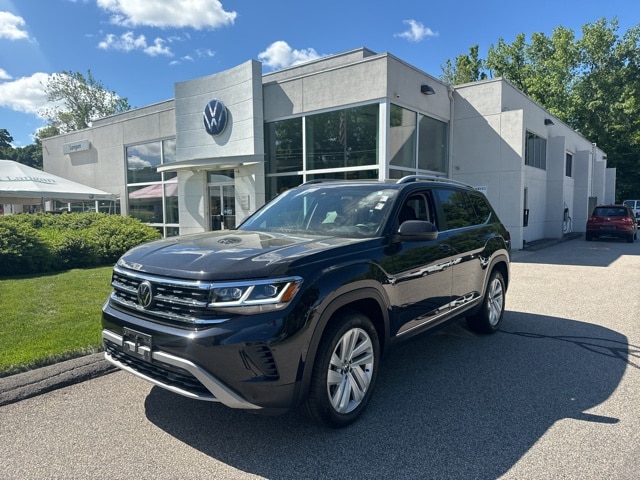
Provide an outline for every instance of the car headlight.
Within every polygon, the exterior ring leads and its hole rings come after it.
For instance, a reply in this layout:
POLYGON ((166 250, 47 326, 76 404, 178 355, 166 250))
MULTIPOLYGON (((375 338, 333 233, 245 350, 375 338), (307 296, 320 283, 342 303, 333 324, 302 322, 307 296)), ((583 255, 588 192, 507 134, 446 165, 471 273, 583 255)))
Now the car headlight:
POLYGON ((208 308, 240 309, 238 313, 250 313, 242 310, 259 311, 264 311, 284 308, 295 296, 302 284, 302 277, 289 277, 287 278, 239 282, 217 283, 211 285, 208 308))

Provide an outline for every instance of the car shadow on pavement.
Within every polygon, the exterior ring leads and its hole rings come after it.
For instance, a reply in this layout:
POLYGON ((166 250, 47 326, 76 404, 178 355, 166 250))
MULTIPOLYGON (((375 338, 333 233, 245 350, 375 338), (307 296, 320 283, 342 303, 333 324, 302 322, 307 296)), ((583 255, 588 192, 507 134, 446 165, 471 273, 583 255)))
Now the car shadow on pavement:
POLYGON ((392 352, 384 359, 372 401, 362 418, 351 427, 341 430, 330 430, 309 423, 296 413, 280 417, 266 417, 229 409, 221 405, 190 400, 155 387, 146 398, 147 419, 164 431, 201 452, 239 470, 268 478, 459 478, 496 478, 508 471, 545 433, 554 423, 562 420, 596 422, 606 427, 619 419, 587 411, 605 401, 615 390, 626 369, 640 369, 640 347, 628 345, 626 336, 602 327, 573 320, 508 311, 500 331, 494 335, 480 336, 472 333, 460 322, 450 325, 433 335, 418 337, 392 352))

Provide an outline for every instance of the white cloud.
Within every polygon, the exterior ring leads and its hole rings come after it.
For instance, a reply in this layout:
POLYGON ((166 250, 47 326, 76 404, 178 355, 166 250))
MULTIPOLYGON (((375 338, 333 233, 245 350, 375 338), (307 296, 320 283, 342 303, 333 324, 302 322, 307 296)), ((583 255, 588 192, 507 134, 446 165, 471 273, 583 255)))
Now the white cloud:
POLYGON ((174 55, 166 45, 166 41, 160 38, 156 38, 153 45, 148 45, 145 36, 141 34, 136 37, 133 32, 127 32, 119 37, 113 34, 106 35, 104 40, 98 43, 98 48, 105 50, 115 50, 128 52, 138 50, 142 51, 148 55, 153 56, 164 55, 170 57, 174 55))
POLYGON ((148 47, 143 50, 147 55, 154 56, 162 55, 172 57, 173 53, 171 52, 170 48, 166 47, 164 40, 160 38, 156 38, 153 45, 148 47))
POLYGON ((12 79, 12 76, 5 70, 1 68, 0 69, 0 80, 7 80, 12 79))
POLYGON ((403 22, 404 24, 409 26, 409 29, 401 33, 395 35, 396 37, 400 37, 405 39, 411 42, 418 42, 422 40, 426 37, 435 37, 439 35, 438 32, 435 32, 429 28, 424 26, 422 23, 415 20, 410 19, 403 22))
POLYGON ((25 24, 24 18, 2 10, 0 13, 0 38, 6 38, 12 40, 28 39, 28 33, 22 28, 25 24))
POLYGON ((284 68, 313 60, 317 59, 321 57, 315 50, 311 48, 304 50, 297 50, 293 49, 284 41, 277 41, 268 46, 266 50, 258 55, 258 59, 269 68, 274 69, 284 68))
POLYGON ((39 111, 45 108, 52 108, 55 106, 47 101, 47 97, 45 89, 49 79, 49 75, 45 73, 39 72, 27 77, 23 77, 12 81, 0 83, 0 107, 5 107, 17 111, 37 115, 39 111))
POLYGON ((197 49, 196 52, 197 56, 200 57, 213 57, 215 56, 215 52, 209 49, 197 49))
POLYGON ((164 0, 160 1, 138 0, 97 0, 98 6, 111 13, 111 22, 118 25, 129 26, 147 26, 164 28, 169 27, 174 27, 178 28, 189 27, 197 30, 211 28, 216 28, 234 23, 237 13, 225 11, 219 0, 164 0))
POLYGON ((127 32, 119 37, 113 34, 107 34, 103 41, 99 42, 98 47, 104 50, 118 50, 127 52, 135 50, 144 50, 147 46, 145 35, 140 35, 135 38, 133 32, 127 32))

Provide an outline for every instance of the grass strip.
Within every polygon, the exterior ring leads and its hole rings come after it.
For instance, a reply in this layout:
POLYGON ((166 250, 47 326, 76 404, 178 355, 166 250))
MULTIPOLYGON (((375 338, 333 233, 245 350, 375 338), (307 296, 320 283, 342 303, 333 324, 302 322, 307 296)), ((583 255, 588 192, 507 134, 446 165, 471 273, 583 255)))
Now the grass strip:
POLYGON ((95 268, 70 270, 65 272, 40 275, 30 275, 0 279, 0 377, 6 376, 101 350, 101 307, 111 291, 110 281, 112 266, 95 268))

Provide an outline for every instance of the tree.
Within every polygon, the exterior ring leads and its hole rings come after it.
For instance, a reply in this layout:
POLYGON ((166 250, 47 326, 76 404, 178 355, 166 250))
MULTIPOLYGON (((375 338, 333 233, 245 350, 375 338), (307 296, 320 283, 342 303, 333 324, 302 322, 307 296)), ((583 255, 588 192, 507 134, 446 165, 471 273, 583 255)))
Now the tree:
POLYGON ((13 138, 6 129, 0 129, 0 154, 4 158, 6 150, 12 148, 11 143, 13 140, 13 138))
POLYGON ((36 144, 29 145, 25 147, 13 147, 11 144, 13 138, 6 129, 0 129, 0 159, 12 160, 35 168, 42 169, 41 143, 38 140, 36 144))
POLYGON ((465 55, 460 55, 452 62, 448 59, 443 67, 442 65, 443 73, 441 77, 446 83, 453 84, 459 84, 468 83, 480 80, 486 79, 487 75, 484 71, 484 62, 479 57, 479 48, 476 44, 475 46, 470 47, 469 54, 465 55))
POLYGON ((524 34, 519 34, 511 45, 501 38, 489 48, 486 60, 473 55, 478 46, 472 48, 469 55, 457 57, 455 63, 447 61, 441 79, 471 81, 486 78, 503 77, 586 138, 598 144, 608 155, 608 166, 618 168, 617 195, 619 201, 625 198, 640 198, 640 26, 632 27, 621 38, 618 34, 618 21, 614 18, 610 23, 604 18, 582 27, 582 38, 576 39, 574 31, 558 26, 549 38, 541 32, 533 34, 528 44, 524 34))
POLYGON ((96 80, 88 69, 86 78, 82 73, 64 71, 59 74, 53 74, 45 87, 48 101, 60 104, 62 106, 45 109, 38 113, 48 120, 48 125, 36 134, 41 138, 83 129, 91 126, 91 122, 99 118, 126 111, 131 108, 126 98, 121 98, 114 92, 106 90, 102 83, 96 80))

